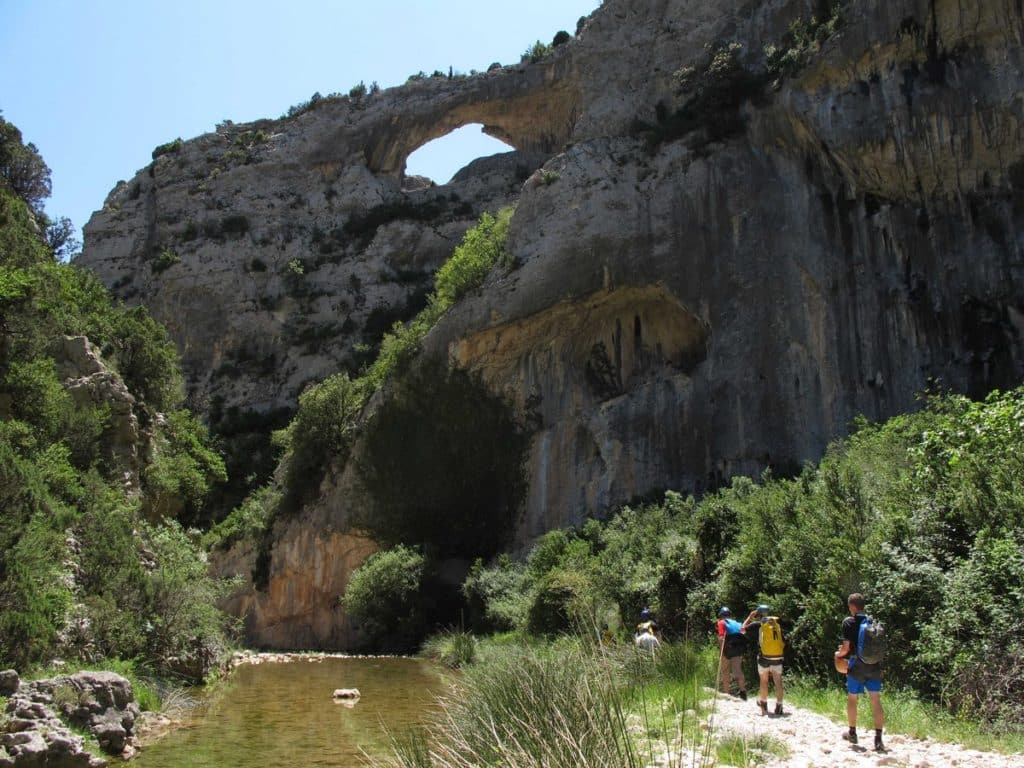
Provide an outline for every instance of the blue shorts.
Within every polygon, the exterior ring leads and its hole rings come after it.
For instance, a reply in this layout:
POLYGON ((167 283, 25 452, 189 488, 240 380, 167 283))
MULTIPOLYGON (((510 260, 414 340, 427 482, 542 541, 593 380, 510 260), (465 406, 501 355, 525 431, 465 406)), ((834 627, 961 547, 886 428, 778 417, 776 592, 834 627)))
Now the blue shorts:
POLYGON ((847 693, 853 695, 859 695, 866 692, 871 693, 880 693, 882 689, 882 679, 858 679, 858 675, 852 674, 856 664, 855 660, 850 659, 847 677, 847 693))

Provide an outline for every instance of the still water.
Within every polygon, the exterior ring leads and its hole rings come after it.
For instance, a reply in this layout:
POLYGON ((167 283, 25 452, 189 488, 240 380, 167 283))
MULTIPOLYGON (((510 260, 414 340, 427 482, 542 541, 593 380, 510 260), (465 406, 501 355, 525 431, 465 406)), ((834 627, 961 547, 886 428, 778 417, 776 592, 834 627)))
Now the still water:
POLYGON ((398 734, 406 727, 426 722, 434 708, 434 698, 446 685, 437 667, 421 660, 393 658, 326 658, 317 663, 305 660, 242 666, 197 709, 187 725, 142 750, 132 764, 137 768, 262 768, 282 766, 361 766, 375 763, 365 758, 390 754, 388 731, 398 734), (353 707, 332 701, 332 692, 337 688, 358 688, 363 696, 353 707))

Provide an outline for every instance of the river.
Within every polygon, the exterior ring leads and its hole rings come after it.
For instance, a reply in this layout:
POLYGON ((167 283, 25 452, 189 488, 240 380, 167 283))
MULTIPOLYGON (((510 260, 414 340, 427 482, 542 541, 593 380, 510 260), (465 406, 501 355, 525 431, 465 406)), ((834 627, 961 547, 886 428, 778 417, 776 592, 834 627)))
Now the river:
POLYGON ((325 766, 356 766, 374 764, 365 757, 380 757, 389 753, 389 735, 426 721, 434 707, 434 698, 446 685, 438 666, 420 660, 403 658, 326 658, 319 661, 296 660, 289 663, 243 664, 200 705, 184 725, 141 751, 132 764, 137 768, 247 768, 325 766), (338 688, 358 688, 363 696, 353 705, 332 701, 332 692, 338 688))

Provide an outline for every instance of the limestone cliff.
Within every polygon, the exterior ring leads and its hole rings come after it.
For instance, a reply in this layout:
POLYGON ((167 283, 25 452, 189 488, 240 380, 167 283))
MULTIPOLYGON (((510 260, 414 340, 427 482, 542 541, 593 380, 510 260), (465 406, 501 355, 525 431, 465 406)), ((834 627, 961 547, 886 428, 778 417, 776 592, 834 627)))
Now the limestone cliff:
MULTIPOLYGON (((665 487, 700 492, 735 474, 793 470, 820 453, 859 413, 876 420, 913 407, 915 395, 933 383, 974 394, 1019 382, 1024 368, 1022 259, 1024 200, 1024 9, 1012 0, 856 0, 830 18, 831 3, 806 0, 606 0, 573 40, 542 60, 463 79, 431 78, 360 99, 329 100, 291 120, 226 127, 167 152, 131 182, 118 187, 88 225, 83 263, 169 324, 186 360, 193 392, 257 408, 292 402, 303 384, 349 364, 378 306, 398 316, 478 212, 518 200, 508 245, 518 267, 494 274, 482 290, 457 304, 427 338, 426 351, 444 353, 538 413, 520 541, 665 487), (475 121, 519 151, 503 161, 480 161, 447 186, 412 189, 402 175, 407 154, 433 137, 475 121)), ((346 644, 341 617, 325 625, 353 558, 346 558, 337 575, 275 598, 274 575, 309 573, 302 559, 331 551, 332 531, 344 531, 355 503, 350 473, 340 466, 304 520, 281 528, 271 568, 271 590, 251 598, 274 623, 252 627, 251 637, 268 644, 346 644)))

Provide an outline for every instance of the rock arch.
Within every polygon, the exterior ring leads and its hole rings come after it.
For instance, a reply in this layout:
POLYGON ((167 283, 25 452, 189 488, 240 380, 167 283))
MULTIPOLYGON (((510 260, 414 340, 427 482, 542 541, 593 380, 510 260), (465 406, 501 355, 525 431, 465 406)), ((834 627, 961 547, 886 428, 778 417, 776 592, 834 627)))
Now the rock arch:
POLYGON ((485 133, 522 152, 549 156, 561 150, 570 139, 580 110, 581 97, 574 80, 555 76, 551 67, 526 66, 505 69, 464 79, 431 78, 405 86, 401 105, 392 103, 389 109, 370 125, 363 145, 366 164, 372 172, 399 177, 404 174, 406 160, 411 153, 431 141, 469 124, 481 123, 485 133))

